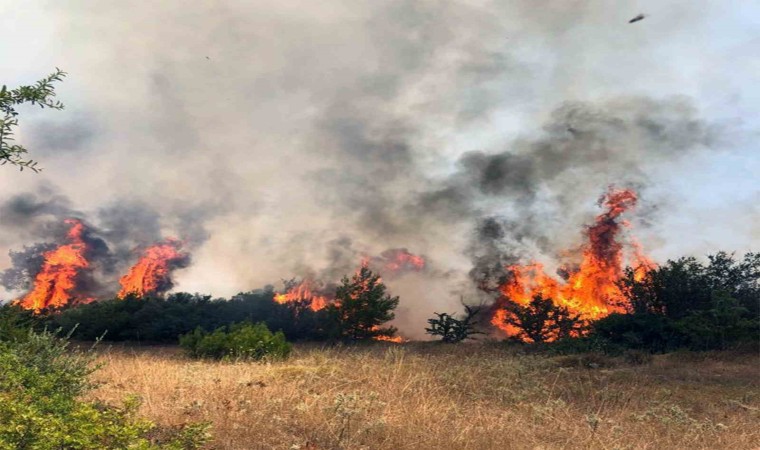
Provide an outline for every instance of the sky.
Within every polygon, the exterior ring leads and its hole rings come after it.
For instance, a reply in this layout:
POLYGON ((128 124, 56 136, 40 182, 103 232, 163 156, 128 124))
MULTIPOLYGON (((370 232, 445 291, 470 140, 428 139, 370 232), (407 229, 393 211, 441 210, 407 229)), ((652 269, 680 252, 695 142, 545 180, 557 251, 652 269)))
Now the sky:
POLYGON ((497 250, 516 258, 556 259, 562 250, 580 244, 583 227, 599 212, 596 201, 610 184, 638 189, 640 204, 628 218, 639 241, 656 261, 726 250, 741 253, 760 248, 760 159, 756 148, 760 117, 759 3, 752 1, 544 1, 420 1, 150 1, 0 0, 0 83, 12 86, 31 83, 59 67, 69 74, 57 90, 65 111, 23 109, 18 137, 44 169, 39 175, 6 167, 0 173, 0 205, 35 204, 28 214, 0 207, 0 270, 10 266, 8 252, 50 238, 48 224, 73 213, 97 227, 123 252, 170 235, 184 239, 194 262, 176 274, 176 290, 228 296, 295 276, 314 274, 335 279, 354 265, 358 256, 401 247, 426 256, 432 270, 391 283, 420 322, 436 309, 454 308, 462 295, 474 295, 468 274, 485 251, 477 231, 485 219, 499 217, 507 231, 497 250), (626 23, 638 13, 648 14, 642 22, 626 23))

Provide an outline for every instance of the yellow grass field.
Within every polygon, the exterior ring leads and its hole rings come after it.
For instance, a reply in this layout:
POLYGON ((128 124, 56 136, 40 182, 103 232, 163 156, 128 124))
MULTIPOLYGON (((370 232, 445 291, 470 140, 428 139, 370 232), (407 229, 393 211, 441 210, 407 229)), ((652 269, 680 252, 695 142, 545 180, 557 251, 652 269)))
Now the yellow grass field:
POLYGON ((176 348, 159 347, 100 347, 97 360, 105 365, 93 377, 102 384, 91 394, 94 398, 116 404, 131 393, 143 398, 141 414, 169 428, 196 421, 211 421, 214 438, 209 449, 556 449, 751 449, 760 447, 760 367, 757 355, 679 353, 657 356, 650 362, 637 366, 624 360, 589 356, 555 357, 520 355, 516 349, 494 344, 437 345, 431 343, 379 344, 356 347, 324 348, 305 345, 297 346, 288 361, 265 363, 191 361, 176 348))

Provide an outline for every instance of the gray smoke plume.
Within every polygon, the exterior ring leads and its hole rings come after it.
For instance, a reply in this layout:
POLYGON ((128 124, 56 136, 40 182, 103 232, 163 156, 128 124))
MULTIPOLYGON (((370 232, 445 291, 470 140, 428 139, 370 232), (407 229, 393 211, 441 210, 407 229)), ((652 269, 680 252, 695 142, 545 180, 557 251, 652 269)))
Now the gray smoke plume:
POLYGON ((0 214, 0 252, 17 251, 51 236, 54 219, 78 211, 109 245, 114 279, 132 261, 139 246, 172 235, 190 245, 194 263, 177 272, 175 289, 228 296, 295 276, 320 276, 330 283, 353 271, 364 256, 377 256, 387 249, 404 248, 427 259, 427 269, 387 281, 392 292, 402 297, 398 317, 406 334, 420 333, 433 311, 457 311, 460 297, 476 298, 475 280, 508 262, 528 257, 556 257, 557 250, 576 246, 586 223, 598 212, 593 201, 611 184, 637 187, 643 200, 632 220, 657 259, 721 249, 744 249, 757 244, 757 232, 750 225, 760 218, 756 197, 757 158, 751 158, 752 117, 760 117, 750 92, 754 46, 745 43, 755 28, 725 6, 705 0, 675 4, 645 0, 630 8, 600 0, 531 2, 527 0, 452 2, 394 0, 383 2, 337 0, 319 3, 224 0, 190 4, 177 0, 132 4, 113 0, 44 2, 33 0, 13 20, 30 27, 0 27, 4 41, 25 43, 0 49, 0 66, 9 86, 32 82, 58 65, 70 73, 58 95, 68 108, 64 112, 30 111, 17 138, 42 159, 42 175, 3 171, 0 185, 5 199, 28 198, 0 214), (647 20, 630 26, 627 21, 641 10, 649 13, 647 20))

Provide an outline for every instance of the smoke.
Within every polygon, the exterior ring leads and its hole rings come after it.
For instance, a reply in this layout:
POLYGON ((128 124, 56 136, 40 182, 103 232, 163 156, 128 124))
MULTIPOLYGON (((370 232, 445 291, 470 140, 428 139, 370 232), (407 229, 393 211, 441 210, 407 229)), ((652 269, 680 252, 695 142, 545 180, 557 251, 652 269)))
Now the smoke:
POLYGON ((750 105, 718 108, 743 91, 742 68, 727 70, 708 61, 724 49, 710 23, 732 24, 739 19, 707 0, 672 6, 646 0, 629 9, 601 1, 549 1, 537 9, 534 2, 334 1, 317 5, 309 2, 154 2, 148 5, 70 0, 50 5, 32 2, 20 18, 37 37, 21 55, 4 48, 4 73, 27 84, 57 65, 70 72, 58 95, 68 108, 62 112, 30 112, 18 138, 42 160, 43 174, 5 172, 0 182, 6 200, 0 208, 0 249, 5 253, 39 242, 54 242, 58 220, 66 216, 83 218, 109 246, 110 263, 103 262, 103 281, 124 272, 137 257, 134 249, 172 235, 184 241, 193 255, 192 265, 177 272, 175 289, 226 296, 293 277, 316 276, 330 283, 353 271, 364 256, 399 247, 426 258, 427 270, 387 280, 392 292, 402 297, 398 316, 407 329, 420 329, 433 311, 458 311, 460 295, 475 300, 474 284, 491 276, 501 265, 532 255, 557 256, 554 252, 578 242, 582 225, 597 213, 593 200, 610 184, 636 187, 642 194, 637 220, 647 226, 642 241, 658 242, 659 258, 722 248, 745 248, 758 242, 752 227, 736 228, 759 215, 752 202, 752 161, 733 141, 746 125, 728 131, 735 110, 751 111, 750 105), (717 227, 738 232, 713 234, 706 241, 685 239, 701 230, 694 213, 722 200, 694 200, 722 180, 708 173, 728 152, 734 156, 735 176, 751 189, 731 199, 717 227), (664 215, 684 218, 678 231, 662 226, 664 215), (651 16, 632 26, 626 21, 643 10, 651 16))

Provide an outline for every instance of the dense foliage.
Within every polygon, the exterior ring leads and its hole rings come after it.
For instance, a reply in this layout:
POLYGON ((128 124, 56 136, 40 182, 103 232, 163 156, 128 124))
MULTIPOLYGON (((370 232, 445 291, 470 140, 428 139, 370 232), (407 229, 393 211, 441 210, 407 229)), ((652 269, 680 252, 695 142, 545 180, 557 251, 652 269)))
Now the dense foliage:
POLYGON ((255 324, 247 323, 239 323, 217 329, 210 333, 204 331, 199 327, 192 332, 182 335, 179 340, 180 345, 191 357, 198 358, 231 359, 241 359, 260 360, 264 358, 286 358, 290 353, 293 347, 286 340, 282 332, 273 333, 262 323, 255 324))
POLYGON ((162 442, 155 442, 147 437, 155 427, 151 422, 138 418, 135 414, 140 402, 135 398, 128 399, 119 407, 85 401, 80 398, 91 386, 87 379, 94 369, 90 354, 69 349, 67 340, 47 331, 34 332, 24 323, 26 319, 8 319, 18 313, 11 308, 4 307, 0 309, 4 332, 0 340, 0 450, 31 449, 161 449, 197 449, 206 442, 208 437, 204 426, 192 425, 178 433, 168 433, 162 442), (9 332, 7 327, 13 321, 18 326, 15 332, 9 332))
MULTIPOLYGON (((528 305, 507 304, 508 313, 500 319, 517 331, 517 338, 525 342, 557 342, 556 346, 602 349, 617 351, 628 349, 661 352, 682 348, 697 350, 721 349, 760 344, 760 254, 750 253, 739 259, 724 252, 709 256, 705 262, 693 258, 671 260, 641 275, 628 268, 620 284, 625 299, 620 306, 626 313, 616 313, 591 323, 583 323, 565 309, 546 298, 537 297, 528 305)), ((85 340, 94 340, 105 334, 105 339, 173 343, 180 336, 198 329, 208 333, 237 322, 264 323, 269 330, 281 331, 288 340, 342 340, 351 341, 392 336, 396 330, 383 324, 393 319, 398 298, 389 295, 379 277, 365 267, 349 278, 345 277, 336 292, 336 302, 316 312, 310 306, 310 298, 281 304, 275 301, 272 287, 239 294, 228 300, 183 293, 173 294, 165 298, 136 298, 116 299, 71 307, 42 315, 50 328, 75 329, 74 337, 85 340)), ((448 314, 440 314, 429 320, 427 332, 447 342, 458 342, 476 330, 487 331, 483 324, 466 317, 456 318, 448 314)), ((30 314, 19 311, 12 320, 30 321, 30 314)), ((0 324, 11 319, 0 316, 0 324)))
MULTIPOLYGON (((664 352, 684 348, 695 350, 717 350, 748 346, 756 348, 760 345, 760 254, 750 252, 741 259, 722 252, 708 257, 706 264, 694 258, 671 260, 637 277, 633 269, 628 269, 621 285, 626 298, 622 306, 628 313, 615 313, 591 323, 589 333, 577 339, 561 339, 552 346, 556 349, 586 351, 621 352, 629 348, 654 352, 664 352)), ((521 330, 528 335, 530 329, 521 330)))
POLYGON ((331 337, 343 340, 352 341, 364 340, 383 336, 388 337, 393 336, 397 331, 395 327, 383 327, 384 324, 394 318, 393 310, 398 306, 399 297, 393 297, 386 293, 386 287, 381 281, 379 275, 374 273, 366 266, 362 266, 352 278, 344 277, 336 291, 336 301, 326 308, 328 323, 328 333, 331 337))
POLYGON ((723 349, 739 345, 760 343, 760 253, 748 253, 741 260, 729 254, 722 252, 708 256, 706 264, 690 257, 667 261, 664 265, 651 270, 643 277, 636 277, 632 270, 628 270, 622 284, 626 297, 625 307, 630 314, 609 316, 594 324, 593 334, 620 346, 658 351, 664 351, 684 347, 696 350, 723 349))
POLYGON ((51 327, 60 327, 67 331, 76 327, 73 337, 84 340, 93 340, 103 336, 104 340, 121 341, 137 341, 153 343, 176 343, 178 336, 191 332, 199 327, 204 331, 213 331, 220 327, 243 321, 254 323, 264 322, 269 329, 282 331, 289 340, 318 340, 324 338, 324 315, 297 304, 279 304, 272 299, 274 294, 271 288, 238 294, 230 299, 213 299, 209 296, 180 293, 170 295, 166 298, 156 297, 141 298, 132 296, 122 299, 113 299, 67 308, 58 312, 52 312, 47 315, 51 327))
POLYGON ((328 307, 318 311, 310 309, 310 299, 282 304, 275 301, 272 287, 239 294, 228 300, 184 293, 171 294, 167 298, 155 297, 142 298, 131 296, 69 307, 59 311, 47 311, 42 314, 49 327, 73 331, 73 338, 84 340, 102 339, 116 341, 138 341, 152 343, 176 343, 178 336, 198 330, 210 332, 237 322, 263 323, 270 330, 281 331, 288 340, 359 340, 392 335, 397 331, 394 327, 383 328, 382 324, 393 319, 393 309, 398 305, 398 298, 386 295, 386 288, 377 275, 364 267, 351 279, 345 278, 337 290, 336 301, 328 307))

